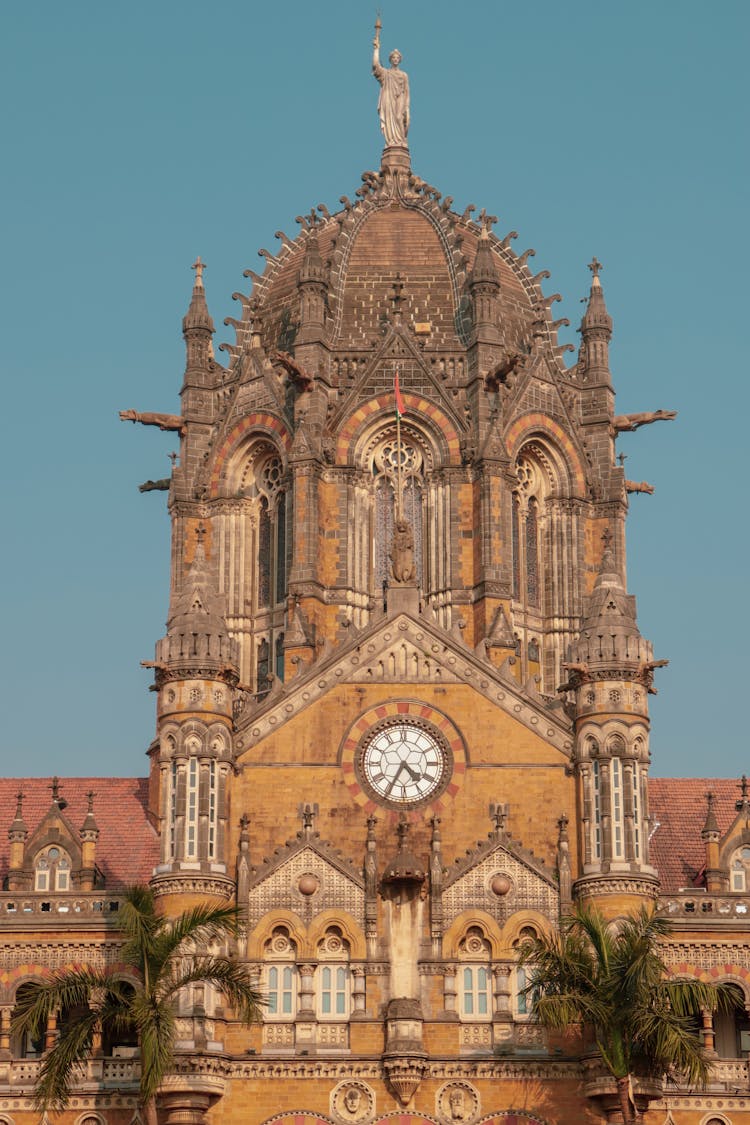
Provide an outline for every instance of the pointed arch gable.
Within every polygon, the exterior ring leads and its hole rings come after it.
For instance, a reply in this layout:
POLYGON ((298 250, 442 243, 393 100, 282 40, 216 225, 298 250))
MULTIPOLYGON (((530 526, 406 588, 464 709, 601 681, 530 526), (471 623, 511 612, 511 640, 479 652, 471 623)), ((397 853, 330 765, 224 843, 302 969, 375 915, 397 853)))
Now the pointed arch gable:
MULTIPOLYGON (((344 423, 339 433, 336 449, 336 461, 340 464, 353 464, 357 439, 369 423, 386 420, 395 416, 395 400, 393 392, 387 392, 370 399, 360 404, 344 423)), ((447 464, 457 465, 461 464, 460 442, 455 424, 440 407, 420 396, 404 391, 402 395, 408 413, 421 422, 443 450, 447 464)))
POLYGON ((291 433, 282 420, 268 412, 255 412, 245 416, 229 431, 216 454, 209 482, 208 497, 213 499, 219 496, 221 480, 231 457, 245 440, 254 436, 265 437, 274 444, 283 448, 284 452, 288 455, 292 442, 291 433))
POLYGON ((526 443, 536 438, 543 443, 547 438, 563 458, 568 472, 573 493, 580 498, 584 498, 587 490, 585 474, 579 452, 570 437, 560 425, 551 418, 539 412, 524 414, 515 421, 506 433, 506 448, 512 461, 526 443))

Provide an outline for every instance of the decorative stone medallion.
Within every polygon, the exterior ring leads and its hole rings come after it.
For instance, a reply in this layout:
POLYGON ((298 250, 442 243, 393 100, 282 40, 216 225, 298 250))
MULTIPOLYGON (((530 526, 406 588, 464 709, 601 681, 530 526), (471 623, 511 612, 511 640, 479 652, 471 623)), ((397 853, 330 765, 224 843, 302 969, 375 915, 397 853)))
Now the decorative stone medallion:
POLYGON ((331 1093, 330 1100, 330 1111, 335 1120, 346 1125, 365 1125, 372 1120, 375 1112, 375 1098, 374 1093, 369 1086, 360 1081, 352 1080, 347 1080, 338 1084, 331 1093))
POLYGON ((436 1097, 436 1114, 442 1124, 449 1125, 458 1122, 469 1125, 476 1120, 480 1111, 480 1103, 478 1093, 470 1083, 462 1081, 452 1081, 442 1086, 439 1090, 436 1097))

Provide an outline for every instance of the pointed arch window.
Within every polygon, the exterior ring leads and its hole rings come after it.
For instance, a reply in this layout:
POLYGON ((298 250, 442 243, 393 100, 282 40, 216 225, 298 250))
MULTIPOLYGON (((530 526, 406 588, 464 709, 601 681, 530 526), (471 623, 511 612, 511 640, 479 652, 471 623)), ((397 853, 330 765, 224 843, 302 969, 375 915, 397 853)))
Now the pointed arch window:
POLYGON ((37 855, 34 866, 34 887, 35 891, 44 893, 69 891, 71 887, 71 863, 69 855, 60 847, 54 845, 46 848, 37 855))
POLYGON ((287 516, 286 493, 282 487, 283 469, 281 460, 275 453, 262 458, 256 469, 256 483, 260 499, 258 526, 258 586, 257 595, 259 608, 272 608, 283 602, 286 596, 286 522, 287 516))
POLYGON ((544 469, 541 453, 534 445, 521 452, 516 464, 517 485, 513 492, 512 505, 512 527, 511 531, 513 596, 529 611, 542 612, 544 598, 542 564, 542 542, 544 506, 550 487, 548 472, 544 469))

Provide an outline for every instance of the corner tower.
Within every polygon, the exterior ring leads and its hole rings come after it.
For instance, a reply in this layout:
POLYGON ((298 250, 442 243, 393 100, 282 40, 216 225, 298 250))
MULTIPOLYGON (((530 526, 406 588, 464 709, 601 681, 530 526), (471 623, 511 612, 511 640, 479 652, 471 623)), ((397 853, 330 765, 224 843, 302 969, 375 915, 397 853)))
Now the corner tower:
POLYGON ((641 636, 636 621, 635 599, 626 593, 610 543, 607 533, 598 577, 587 603, 580 636, 570 650, 568 688, 574 694, 574 761, 579 790, 581 861, 580 874, 573 888, 577 897, 595 899, 606 913, 621 913, 648 899, 655 899, 659 888, 658 875, 649 860, 648 768, 650 763, 648 702, 655 668, 666 661, 654 662, 651 644, 641 636))

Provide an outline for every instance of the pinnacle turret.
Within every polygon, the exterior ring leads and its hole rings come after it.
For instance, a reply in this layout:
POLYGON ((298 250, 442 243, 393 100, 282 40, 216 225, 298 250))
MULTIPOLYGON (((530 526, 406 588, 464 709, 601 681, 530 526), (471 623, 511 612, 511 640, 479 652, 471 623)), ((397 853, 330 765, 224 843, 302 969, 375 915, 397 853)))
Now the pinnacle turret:
POLYGON ((489 238, 489 223, 484 223, 479 237, 475 259, 468 283, 474 305, 474 338, 476 342, 494 344, 500 342, 500 334, 497 326, 498 314, 498 300, 500 292, 500 276, 489 238))
POLYGON ((175 597, 168 621, 167 636, 157 643, 157 664, 199 665, 204 666, 209 662, 219 668, 236 665, 236 644, 230 639, 225 618, 225 604, 223 596, 215 590, 206 557, 204 544, 205 528, 198 527, 193 558, 181 592, 175 597))
POLYGON ((635 670, 652 660, 652 645, 641 636, 637 623, 635 597, 627 593, 616 564, 610 542, 607 538, 594 587, 586 602, 580 636, 570 649, 569 664, 571 668, 585 665, 589 667, 635 670))
POLYGON ((581 350, 581 366, 588 382, 599 381, 609 381, 609 359, 608 348, 612 333, 613 321, 607 310, 599 275, 603 265, 594 257, 588 267, 593 275, 587 307, 581 322, 580 329, 582 339, 581 350))
POLYGON ((213 358, 212 336, 215 331, 214 322, 208 311, 202 274, 205 267, 199 256, 191 268, 195 270, 195 279, 190 304, 182 322, 182 329, 187 351, 186 362, 186 373, 207 371, 213 358))
POLYGON ((195 279, 190 304, 182 322, 183 332, 187 338, 188 333, 194 330, 202 330, 211 334, 215 332, 214 322, 208 310, 203 280, 204 264, 199 256, 191 268, 195 270, 195 279))

